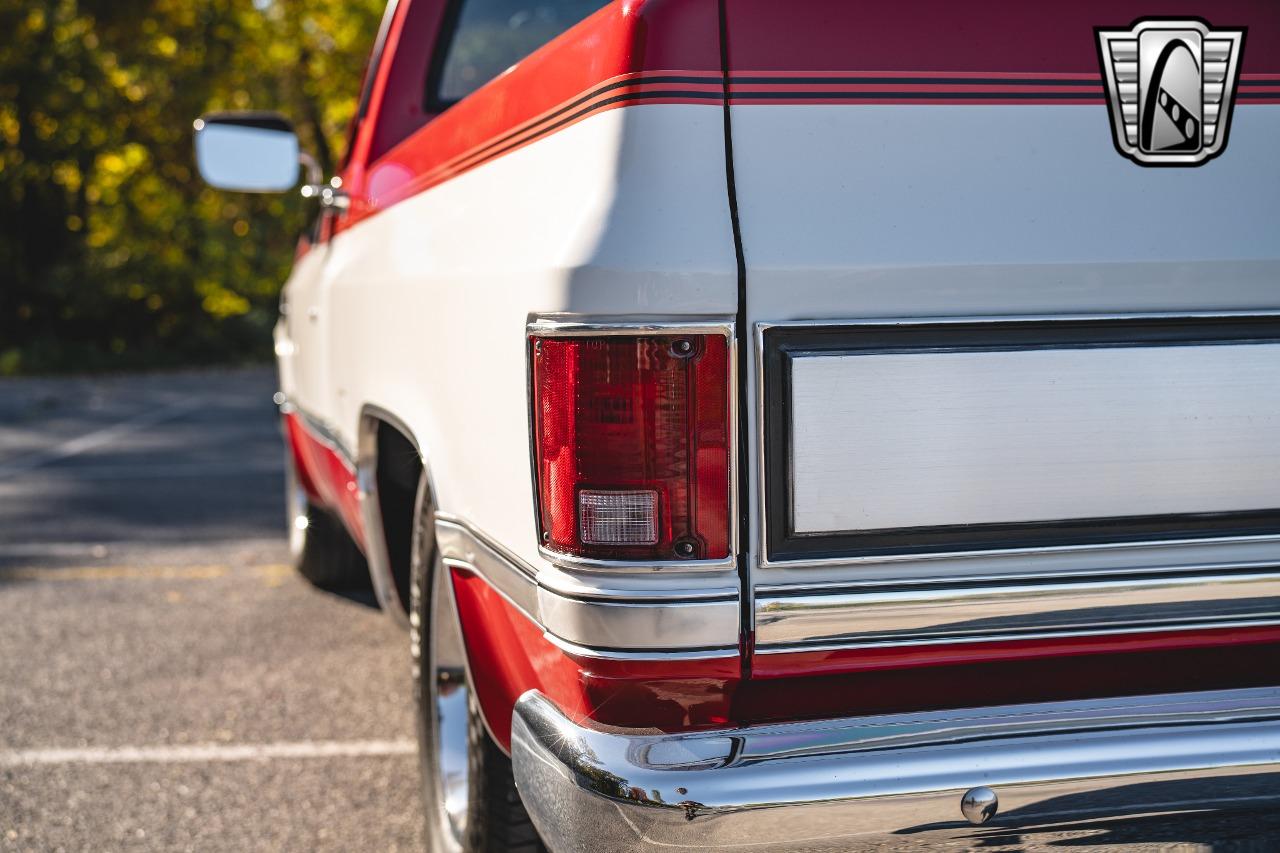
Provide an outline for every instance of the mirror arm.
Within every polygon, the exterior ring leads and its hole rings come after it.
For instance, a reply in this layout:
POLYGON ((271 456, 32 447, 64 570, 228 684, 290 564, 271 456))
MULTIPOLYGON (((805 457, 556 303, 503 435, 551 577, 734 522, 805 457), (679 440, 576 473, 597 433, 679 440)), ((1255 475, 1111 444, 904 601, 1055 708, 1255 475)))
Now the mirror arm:
POLYGON ((323 172, 317 159, 312 155, 305 151, 299 151, 299 160, 306 171, 307 185, 320 185, 323 181, 323 172))
POLYGON ((307 182, 300 191, 303 198, 318 198, 322 207, 326 209, 345 210, 350 206, 350 195, 341 189, 342 182, 340 177, 334 176, 327 184, 323 182, 323 173, 315 157, 304 151, 299 153, 299 160, 306 170, 307 182))

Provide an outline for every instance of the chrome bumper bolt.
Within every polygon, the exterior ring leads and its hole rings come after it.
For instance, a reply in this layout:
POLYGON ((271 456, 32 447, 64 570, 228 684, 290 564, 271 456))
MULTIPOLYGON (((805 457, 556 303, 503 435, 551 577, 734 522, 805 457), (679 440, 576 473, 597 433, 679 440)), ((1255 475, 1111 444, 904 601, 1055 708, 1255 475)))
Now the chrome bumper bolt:
POLYGON ((961 810, 966 820, 972 825, 981 825, 987 822, 998 812, 998 796, 991 788, 980 786, 971 789, 965 793, 961 801, 961 810))

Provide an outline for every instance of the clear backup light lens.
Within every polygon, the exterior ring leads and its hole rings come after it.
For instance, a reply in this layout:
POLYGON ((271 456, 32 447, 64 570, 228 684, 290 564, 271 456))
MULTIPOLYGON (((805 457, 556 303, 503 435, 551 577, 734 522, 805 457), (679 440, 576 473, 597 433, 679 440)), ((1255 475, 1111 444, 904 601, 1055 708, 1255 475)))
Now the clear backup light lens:
POLYGON ((611 491, 581 490, 578 497, 580 538, 583 545, 654 545, 657 541, 657 493, 653 491, 611 491))
POLYGON ((725 335, 669 335, 531 338, 534 447, 541 532, 545 546, 558 552, 597 559, 638 560, 716 559, 729 556, 729 358, 725 335))

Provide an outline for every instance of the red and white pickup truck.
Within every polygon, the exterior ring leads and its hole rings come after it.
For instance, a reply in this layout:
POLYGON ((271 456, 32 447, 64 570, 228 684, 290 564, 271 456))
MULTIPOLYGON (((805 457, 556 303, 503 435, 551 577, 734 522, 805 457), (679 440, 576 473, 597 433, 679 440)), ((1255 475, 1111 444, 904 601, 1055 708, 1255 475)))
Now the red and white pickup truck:
MULTIPOLYGON (((434 850, 837 850, 900 843, 925 829, 980 844, 968 822, 1024 828, 1103 816, 1260 806, 1280 791, 1280 80, 1280 6, 1270 0, 990 3, 733 0, 392 0, 376 44, 341 175, 326 183, 311 164, 305 188, 322 210, 284 289, 276 341, 290 460, 294 544, 299 571, 321 584, 338 584, 369 568, 381 606, 411 632, 421 725, 423 783, 434 850)), ((298 141, 281 116, 212 114, 196 122, 196 151, 205 178, 223 189, 285 191, 300 177, 298 141)))

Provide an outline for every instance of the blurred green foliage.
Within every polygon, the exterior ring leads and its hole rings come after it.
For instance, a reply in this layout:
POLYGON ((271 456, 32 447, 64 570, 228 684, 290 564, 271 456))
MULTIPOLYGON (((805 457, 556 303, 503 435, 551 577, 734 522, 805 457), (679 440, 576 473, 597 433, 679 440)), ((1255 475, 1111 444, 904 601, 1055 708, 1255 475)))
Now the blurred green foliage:
POLYGON ((315 211, 298 197, 223 193, 205 187, 194 170, 191 121, 202 112, 218 109, 275 109, 293 118, 303 142, 330 175, 357 101, 360 78, 386 0, 0 0, 0 375, 255 360, 268 357, 278 291, 292 261, 296 236, 315 211))

